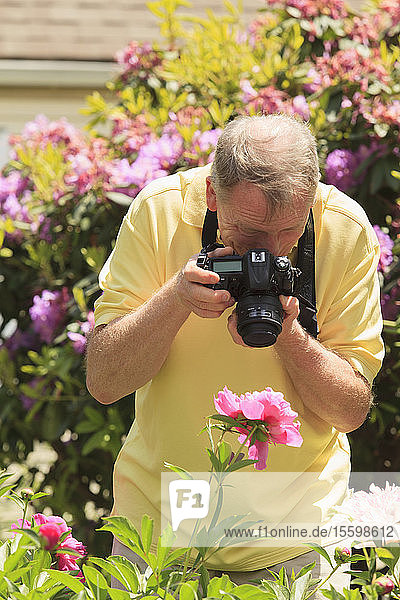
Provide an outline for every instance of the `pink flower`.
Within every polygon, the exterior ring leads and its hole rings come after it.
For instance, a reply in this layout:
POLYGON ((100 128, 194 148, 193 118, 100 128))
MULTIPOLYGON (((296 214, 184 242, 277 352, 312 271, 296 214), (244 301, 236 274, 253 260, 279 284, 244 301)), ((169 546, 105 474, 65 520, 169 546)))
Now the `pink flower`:
POLYGON ((39 531, 39 535, 44 539, 45 543, 45 549, 49 551, 53 550, 58 543, 61 535, 63 534, 61 526, 57 523, 53 522, 49 522, 42 525, 41 526, 39 531))
POLYGON ((292 410, 289 403, 283 397, 283 393, 275 392, 269 387, 260 392, 257 391, 238 396, 225 386, 214 399, 215 408, 220 414, 228 416, 238 421, 236 429, 240 434, 239 441, 249 447, 249 458, 259 461, 254 465, 257 470, 265 469, 269 443, 277 443, 297 447, 301 445, 303 440, 299 432, 300 423, 294 419, 299 415, 292 410), (249 434, 253 430, 254 426, 258 426, 254 438, 246 440, 249 434))
POLYGON ((363 524, 373 525, 379 527, 387 525, 392 525, 400 522, 400 487, 386 482, 385 488, 381 488, 375 484, 371 484, 369 488, 370 492, 361 491, 353 492, 347 500, 345 500, 341 506, 335 507, 336 514, 332 521, 348 520, 363 524))
POLYGON ((375 584, 375 588, 379 595, 389 594, 389 593, 393 591, 394 587, 394 583, 393 583, 392 579, 387 576, 382 576, 378 578, 377 578, 374 583, 375 584))
POLYGON ((336 547, 334 554, 334 557, 337 564, 342 564, 348 562, 348 560, 351 556, 351 551, 346 547, 336 547))
MULTIPOLYGON (((36 525, 40 525, 39 534, 46 539, 46 549, 50 551, 54 549, 62 535, 68 531, 68 536, 61 542, 57 548, 57 569, 61 571, 76 571, 78 572, 74 575, 84 582, 85 580, 77 562, 79 557, 63 553, 62 550, 72 550, 78 553, 83 558, 86 553, 86 549, 84 545, 73 537, 71 533, 71 529, 62 517, 56 516, 47 516, 41 513, 36 513, 33 517, 33 521, 36 525)), ((16 524, 11 525, 13 529, 20 528, 31 529, 31 522, 26 520, 23 526, 20 518, 16 524)))

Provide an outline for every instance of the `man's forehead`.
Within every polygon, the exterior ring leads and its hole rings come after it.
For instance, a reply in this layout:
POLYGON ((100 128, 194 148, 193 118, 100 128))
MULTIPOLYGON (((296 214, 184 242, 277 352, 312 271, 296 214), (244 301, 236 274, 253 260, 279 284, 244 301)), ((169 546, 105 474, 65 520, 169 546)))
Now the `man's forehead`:
POLYGON ((234 186, 229 190, 225 190, 224 199, 234 212, 238 212, 260 224, 283 223, 291 220, 295 221, 303 218, 308 208, 302 200, 298 199, 294 199, 286 206, 274 206, 268 199, 260 188, 255 185, 248 182, 240 182, 234 186))

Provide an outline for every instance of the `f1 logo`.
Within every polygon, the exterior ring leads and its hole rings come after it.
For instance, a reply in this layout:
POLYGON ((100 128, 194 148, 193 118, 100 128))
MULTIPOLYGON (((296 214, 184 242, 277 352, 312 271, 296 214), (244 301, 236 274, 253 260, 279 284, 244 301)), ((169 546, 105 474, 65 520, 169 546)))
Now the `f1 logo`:
POLYGON ((193 518, 197 519, 206 517, 209 510, 210 488, 209 482, 202 480, 184 480, 180 479, 169 482, 169 496, 172 521, 172 528, 175 532, 183 520, 193 518))

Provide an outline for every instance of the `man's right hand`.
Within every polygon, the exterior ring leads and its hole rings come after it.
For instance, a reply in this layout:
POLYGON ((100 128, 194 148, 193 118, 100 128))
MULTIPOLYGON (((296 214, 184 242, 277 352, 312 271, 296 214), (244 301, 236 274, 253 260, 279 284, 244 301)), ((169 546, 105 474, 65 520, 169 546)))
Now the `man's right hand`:
MULTIPOLYGON (((216 284, 219 280, 219 275, 215 272, 202 269, 196 265, 198 254, 191 257, 187 263, 180 272, 176 275, 176 292, 183 305, 199 316, 205 318, 217 318, 221 316, 225 310, 233 306, 236 302, 227 290, 215 290, 205 287, 206 284, 216 284)), ((207 255, 210 257, 220 257, 233 254, 233 247, 218 248, 207 255)))

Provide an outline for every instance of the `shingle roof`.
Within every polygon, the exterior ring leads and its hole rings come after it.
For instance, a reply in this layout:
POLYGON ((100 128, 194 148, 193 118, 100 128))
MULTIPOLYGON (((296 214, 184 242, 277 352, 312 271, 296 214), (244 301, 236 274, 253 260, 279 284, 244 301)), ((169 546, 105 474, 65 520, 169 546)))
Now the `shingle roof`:
MULTIPOLYGON (((0 58, 51 59, 94 60, 111 60, 116 52, 132 40, 151 41, 159 37, 157 20, 146 7, 144 0, 57 0, 0 0, 0 58)), ((204 9, 210 6, 217 15, 226 13, 222 0, 195 0, 192 4, 196 7, 179 11, 204 16, 204 9)), ((247 23, 257 16, 257 9, 265 6, 264 0, 244 0, 244 19, 247 23)))

